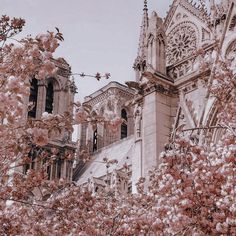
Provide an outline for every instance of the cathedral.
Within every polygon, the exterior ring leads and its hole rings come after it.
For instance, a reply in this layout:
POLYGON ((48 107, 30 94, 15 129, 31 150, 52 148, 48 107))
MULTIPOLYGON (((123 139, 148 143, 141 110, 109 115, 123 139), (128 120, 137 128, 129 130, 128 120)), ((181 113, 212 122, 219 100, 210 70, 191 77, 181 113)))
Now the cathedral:
MULTIPOLYGON (((25 98, 27 104, 33 104, 32 109, 29 109, 26 115, 28 122, 34 122, 41 119, 44 114, 63 115, 67 114, 69 118, 72 118, 74 97, 76 91, 76 87, 73 81, 70 80, 71 73, 71 69, 68 63, 62 58, 51 59, 55 64, 57 71, 55 75, 44 80, 38 80, 33 77, 30 81, 30 96, 25 98)), ((61 179, 67 180, 68 182, 72 181, 73 169, 73 160, 66 159, 65 156, 69 153, 74 154, 77 146, 72 141, 72 133, 64 129, 60 129, 60 125, 57 120, 57 128, 51 134, 52 138, 46 146, 37 146, 31 144, 28 156, 29 160, 24 164, 22 169, 18 171, 26 175, 29 169, 38 170, 42 168, 46 168, 46 171, 48 180, 61 179)))
MULTIPOLYGON (((80 185, 86 185, 94 192, 99 192, 108 186, 112 188, 115 194, 126 194, 130 192, 136 193, 136 184, 140 177, 148 178, 148 173, 160 163, 160 154, 169 142, 174 139, 177 131, 187 136, 196 131, 198 127, 209 127, 217 124, 217 104, 215 99, 209 95, 207 88, 211 80, 211 72, 219 55, 231 62, 234 70, 236 63, 235 57, 236 47, 236 13, 235 0, 224 0, 218 1, 210 0, 209 5, 199 5, 190 0, 174 0, 165 18, 160 18, 156 12, 149 13, 147 1, 145 0, 137 56, 134 62, 135 77, 133 81, 127 81, 125 85, 115 82, 110 82, 104 87, 85 98, 84 104, 91 107, 93 116, 121 117, 122 121, 117 129, 113 130, 103 122, 95 124, 88 122, 80 125, 79 130, 80 150, 86 150, 91 156, 90 161, 86 163, 79 160, 73 174, 73 178, 80 185), (205 68, 200 67, 203 61, 209 65, 205 68)), ((218 140, 221 131, 207 131, 203 134, 209 136, 211 140, 218 140)))

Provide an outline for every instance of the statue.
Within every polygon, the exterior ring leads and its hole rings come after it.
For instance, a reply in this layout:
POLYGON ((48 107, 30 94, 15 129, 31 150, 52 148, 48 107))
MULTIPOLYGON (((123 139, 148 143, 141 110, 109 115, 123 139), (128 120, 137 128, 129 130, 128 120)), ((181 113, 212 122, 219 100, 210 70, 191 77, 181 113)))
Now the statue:
POLYGON ((136 138, 140 138, 141 136, 141 126, 142 110, 142 106, 141 108, 140 104, 135 104, 134 110, 135 126, 135 132, 136 138))

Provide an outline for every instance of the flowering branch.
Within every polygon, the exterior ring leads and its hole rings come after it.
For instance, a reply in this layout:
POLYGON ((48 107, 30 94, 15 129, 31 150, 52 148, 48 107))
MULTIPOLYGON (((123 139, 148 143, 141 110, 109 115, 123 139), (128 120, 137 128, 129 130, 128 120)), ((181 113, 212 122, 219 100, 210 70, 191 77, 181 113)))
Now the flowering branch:
POLYGON ((86 74, 82 72, 83 73, 74 73, 70 74, 73 76, 74 75, 78 75, 83 78, 86 77, 96 78, 98 81, 102 79, 102 78, 109 79, 111 77, 110 73, 106 73, 103 75, 102 75, 98 72, 94 75, 92 75, 86 74))

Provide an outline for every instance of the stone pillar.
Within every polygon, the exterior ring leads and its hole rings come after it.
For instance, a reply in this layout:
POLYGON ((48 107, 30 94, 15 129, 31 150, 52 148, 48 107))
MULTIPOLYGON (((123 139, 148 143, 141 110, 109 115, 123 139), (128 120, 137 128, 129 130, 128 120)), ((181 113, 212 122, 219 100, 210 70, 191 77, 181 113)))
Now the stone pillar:
POLYGON ((129 136, 133 134, 134 134, 134 129, 133 116, 128 113, 127 122, 127 128, 128 136, 129 136))
POLYGON ((60 93, 60 100, 58 108, 58 114, 62 114, 66 111, 68 110, 68 91, 64 90, 61 90, 60 93))
POLYGON ((142 141, 142 176, 148 179, 149 175, 149 171, 156 167, 160 164, 161 160, 159 158, 160 153, 164 150, 165 143, 168 143, 171 129, 172 121, 172 108, 173 98, 170 96, 162 93, 153 88, 153 91, 148 94, 144 96, 143 112, 142 141))
POLYGON ((152 93, 147 95, 144 97, 143 114, 143 121, 142 134, 143 138, 142 147, 143 145, 142 152, 142 177, 148 178, 148 171, 152 169, 157 166, 157 99, 156 92, 152 92, 152 93))
POLYGON ((139 82, 140 78, 140 72, 138 64, 137 66, 136 64, 134 68, 135 70, 135 78, 136 82, 139 82))
POLYGON ((148 43, 148 47, 147 56, 148 54, 147 58, 148 64, 151 64, 152 66, 152 62, 153 50, 153 46, 152 48, 153 43, 153 39, 149 39, 148 43))
POLYGON ((160 55, 163 55, 161 56, 163 57, 159 58, 160 62, 160 71, 164 74, 166 74, 166 57, 165 50, 165 46, 164 42, 161 42, 160 55))
POLYGON ((60 98, 61 97, 60 94, 60 90, 54 90, 53 106, 53 114, 59 114, 59 110, 60 98))
POLYGON ((41 118, 43 112, 45 112, 45 108, 46 96, 46 86, 44 81, 39 81, 38 84, 38 92, 37 103, 36 118, 41 118))
POLYGON ((153 66, 154 70, 159 71, 158 64, 159 59, 160 61, 159 55, 160 57, 159 52, 158 41, 155 37, 153 40, 152 52, 152 56, 151 54, 152 58, 152 68, 153 66))
POLYGON ((98 123, 97 126, 97 133, 98 137, 97 142, 97 149, 100 149, 104 147, 104 139, 103 141, 104 137, 104 124, 102 123, 98 123))
POLYGON ((142 170, 142 135, 141 131, 142 127, 142 108, 140 104, 136 104, 135 107, 134 111, 135 125, 134 132, 135 138, 134 149, 134 153, 132 161, 132 178, 131 176, 132 182, 132 193, 137 193, 136 183, 137 183, 140 177, 143 177, 142 170))
POLYGON ((87 127, 86 140, 86 145, 89 149, 89 152, 92 152, 93 146, 92 148, 93 142, 93 134, 94 132, 91 124, 89 123, 87 127))

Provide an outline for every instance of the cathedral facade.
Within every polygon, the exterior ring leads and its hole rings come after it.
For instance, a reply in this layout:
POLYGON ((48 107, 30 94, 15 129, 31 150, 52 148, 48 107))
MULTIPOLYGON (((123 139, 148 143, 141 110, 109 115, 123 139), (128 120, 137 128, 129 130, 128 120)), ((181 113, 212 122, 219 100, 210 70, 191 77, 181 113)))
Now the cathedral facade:
MULTIPOLYGON (((117 130, 113 131, 103 123, 93 124, 89 122, 81 125, 79 137, 81 150, 87 150, 91 155, 91 160, 85 164, 80 162, 75 169, 74 178, 80 185, 88 185, 93 192, 101 191, 107 186, 111 187, 116 194, 136 192, 136 183, 140 177, 148 178, 148 172, 160 163, 160 153, 165 149, 165 145, 174 139, 177 131, 182 131, 183 136, 195 132, 200 127, 209 127, 217 124, 217 101, 209 95, 207 88, 212 79, 212 71, 219 55, 231 62, 232 69, 235 70, 236 61, 235 57, 236 49, 236 11, 235 2, 231 0, 211 1, 209 6, 199 5, 189 0, 174 0, 165 19, 161 19, 156 12, 148 13, 147 1, 145 0, 144 5, 141 29, 137 57, 134 62, 135 80, 126 82, 126 86, 115 82, 111 82, 103 88, 85 98, 85 104, 90 105, 95 116, 111 115, 121 117, 123 121, 117 130), (200 67, 203 61, 209 65, 205 68, 200 67), (114 158, 118 162, 111 162, 114 158)), ((209 135, 211 140, 217 140, 220 134, 218 130, 208 133, 204 131, 203 135, 209 135)), ((196 136, 200 141, 202 135, 197 132, 196 136)))
MULTIPOLYGON (((55 117, 62 115, 66 115, 68 119, 72 119, 73 113, 74 96, 76 92, 76 87, 73 81, 70 80, 71 73, 71 69, 68 63, 62 58, 51 59, 57 68, 56 74, 44 80, 38 80, 34 78, 30 78, 30 96, 25 98, 25 103, 30 105, 28 112, 25 112, 27 121, 33 124, 38 121, 40 121, 45 114, 48 116, 52 115, 55 117)), ((47 175, 48 180, 63 179, 69 182, 72 181, 73 169, 73 158, 69 159, 64 157, 70 152, 73 157, 77 146, 72 141, 72 131, 69 131, 60 126, 60 120, 55 120, 56 124, 50 132, 50 142, 45 146, 37 146, 29 143, 29 148, 28 159, 19 171, 24 174, 27 174, 28 170, 40 170, 44 169, 47 175)))

